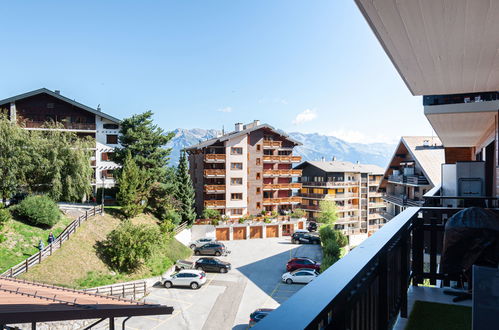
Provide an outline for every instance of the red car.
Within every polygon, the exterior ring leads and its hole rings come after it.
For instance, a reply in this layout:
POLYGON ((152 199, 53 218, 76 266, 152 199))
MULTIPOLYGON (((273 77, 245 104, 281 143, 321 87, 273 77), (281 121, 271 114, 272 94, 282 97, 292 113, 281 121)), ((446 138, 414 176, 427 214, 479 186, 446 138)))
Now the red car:
POLYGON ((290 272, 297 269, 304 268, 313 269, 319 272, 320 270, 321 263, 319 263, 311 259, 304 257, 297 257, 289 260, 286 266, 286 271, 290 272))

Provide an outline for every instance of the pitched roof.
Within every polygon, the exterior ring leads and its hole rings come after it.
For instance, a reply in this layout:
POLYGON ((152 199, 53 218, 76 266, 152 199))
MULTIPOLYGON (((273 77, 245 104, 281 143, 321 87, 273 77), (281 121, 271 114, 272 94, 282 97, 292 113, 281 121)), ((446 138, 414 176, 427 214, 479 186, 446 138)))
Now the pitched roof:
POLYGON ((109 120, 120 123, 120 120, 112 116, 102 112, 101 111, 87 106, 54 92, 46 88, 41 88, 36 90, 11 97, 1 100, 0 101, 0 105, 5 104, 40 94, 44 93, 49 95, 87 111, 92 113, 103 117, 109 120))
POLYGON ((206 147, 218 142, 222 142, 230 139, 244 135, 263 128, 266 128, 280 135, 286 139, 290 141, 296 145, 302 145, 302 143, 291 138, 285 133, 281 131, 276 129, 268 124, 263 124, 259 125, 251 126, 240 131, 234 131, 226 134, 222 136, 210 139, 191 146, 186 148, 186 150, 190 150, 199 149, 206 147))
POLYGON ((326 172, 350 172, 367 173, 381 175, 384 173, 384 169, 376 165, 368 164, 359 164, 346 161, 340 161, 336 160, 334 161, 307 161, 296 166, 296 168, 304 168, 305 164, 309 164, 318 168, 326 172))

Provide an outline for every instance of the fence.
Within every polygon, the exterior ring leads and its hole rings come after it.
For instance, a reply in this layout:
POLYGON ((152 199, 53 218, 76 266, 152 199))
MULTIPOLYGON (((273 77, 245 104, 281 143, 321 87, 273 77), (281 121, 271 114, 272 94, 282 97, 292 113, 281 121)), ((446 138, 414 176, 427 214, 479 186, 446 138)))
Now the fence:
POLYGON ((27 272, 29 269, 38 264, 48 257, 53 254, 53 252, 61 248, 63 242, 67 241, 70 237, 82 223, 90 217, 103 213, 102 205, 100 205, 95 207, 89 211, 84 212, 86 213, 80 216, 68 225, 54 241, 43 249, 29 257, 20 263, 14 266, 3 273, 2 276, 11 277, 16 277, 23 273, 27 272))
POLYGON ((110 285, 94 288, 87 289, 81 290, 88 293, 94 293, 94 294, 110 296, 121 298, 133 297, 133 300, 139 299, 146 295, 147 291, 146 289, 147 287, 146 281, 142 281, 138 282, 133 282, 117 284, 110 285))

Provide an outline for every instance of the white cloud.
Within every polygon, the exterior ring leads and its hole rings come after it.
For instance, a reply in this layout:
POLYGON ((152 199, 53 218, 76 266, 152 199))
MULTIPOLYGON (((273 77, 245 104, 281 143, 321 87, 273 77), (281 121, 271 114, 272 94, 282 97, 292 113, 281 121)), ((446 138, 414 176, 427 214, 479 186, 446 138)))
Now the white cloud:
POLYGON ((325 134, 328 135, 333 136, 348 142, 355 143, 364 143, 362 144, 371 143, 383 143, 394 144, 399 140, 395 137, 392 137, 381 134, 370 135, 359 131, 353 130, 340 129, 338 130, 332 131, 325 134))
POLYGON ((216 110, 219 112, 228 113, 232 112, 233 108, 232 110, 232 107, 226 107, 222 108, 216 110))
POLYGON ((315 110, 307 109, 297 115, 293 121, 293 124, 298 125, 307 122, 311 121, 317 118, 317 114, 315 110))

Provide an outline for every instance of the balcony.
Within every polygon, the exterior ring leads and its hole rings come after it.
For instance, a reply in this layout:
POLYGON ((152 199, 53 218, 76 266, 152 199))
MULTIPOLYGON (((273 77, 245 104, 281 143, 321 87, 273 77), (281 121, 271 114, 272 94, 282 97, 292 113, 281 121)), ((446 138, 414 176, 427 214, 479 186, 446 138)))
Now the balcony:
POLYGON ((274 141, 264 140, 263 143, 263 147, 264 149, 268 149, 281 148, 282 144, 282 142, 280 141, 274 141))
POLYGON ((410 185, 413 186, 424 186, 429 185, 429 183, 425 176, 421 175, 391 175, 388 177, 388 181, 393 183, 410 185))
POLYGON ((359 194, 355 193, 333 194, 328 194, 308 193, 300 193, 299 196, 308 199, 317 199, 322 200, 326 198, 327 197, 331 198, 331 200, 338 200, 353 199, 357 199, 359 198, 359 194))
POLYGON ((263 162, 268 163, 276 163, 274 162, 281 163, 286 163, 301 162, 302 158, 301 156, 281 156, 283 155, 275 156, 265 156, 264 154, 263 158, 263 162))
POLYGON ((303 200, 299 197, 286 197, 282 198, 264 198, 263 201, 263 205, 274 205, 293 204, 300 204, 302 201, 303 200))
POLYGON ((224 163, 226 159, 226 155, 224 154, 208 154, 204 155, 204 161, 208 163, 224 163))
POLYGON ((265 170, 263 171, 263 175, 268 177, 269 176, 301 176, 302 172, 302 170, 292 169, 288 170, 265 170))
POLYGON ((357 181, 337 181, 333 182, 302 182, 303 187, 322 187, 331 188, 344 187, 355 186, 359 186, 359 182, 357 181))
POLYGON ((207 208, 225 208, 226 201, 224 200, 205 200, 204 202, 204 206, 207 208))
POLYGON ((370 202, 369 204, 369 208, 382 208, 386 207, 386 204, 382 202, 370 202))
POLYGON ((208 169, 204 170, 204 177, 225 177, 226 172, 225 169, 208 169))
POLYGON ((319 205, 302 205, 304 204, 300 205, 300 208, 306 210, 315 211, 319 211, 319 205))
POLYGON ((387 212, 384 212, 380 213, 383 218, 388 221, 392 220, 395 215, 392 214, 387 212))
POLYGON ((383 197, 383 193, 379 192, 369 192, 369 196, 372 197, 383 197))
POLYGON ((284 184, 264 184, 263 186, 263 190, 285 190, 296 189, 300 189, 302 188, 302 184, 300 183, 288 183, 284 184))
POLYGON ((368 217, 370 219, 379 219, 383 218, 381 214, 382 213, 370 213, 368 217))
POLYGON ((438 279, 444 287, 450 286, 450 282, 459 279, 439 272, 437 258, 442 241, 442 234, 446 220, 460 209, 430 209, 411 207, 406 210, 381 227, 362 243, 287 300, 279 307, 258 323, 257 328, 268 329, 390 329, 397 323, 396 329, 402 329, 404 318, 407 318, 411 302, 417 299, 437 301, 438 296, 447 303, 452 303, 452 297, 443 297, 442 288, 428 288, 418 286, 429 280, 429 285, 436 285, 438 279), (424 236, 432 237, 425 245, 424 236), (426 258, 428 266, 424 267, 426 258))
POLYGON ((401 206, 408 206, 419 207, 423 206, 423 201, 414 200, 410 199, 403 195, 398 196, 394 195, 386 195, 382 197, 382 199, 393 204, 395 204, 401 206))
MULTIPOLYGON (((61 129, 76 130, 86 130, 95 131, 96 127, 95 123, 75 123, 61 122, 57 122, 57 125, 61 125, 63 126, 59 128, 61 129)), ((36 128, 49 129, 45 127, 48 123, 49 125, 51 124, 44 121, 25 121, 25 128, 36 128)))
POLYGON ((207 193, 224 193, 226 189, 226 186, 224 185, 205 185, 204 187, 204 191, 207 193))

